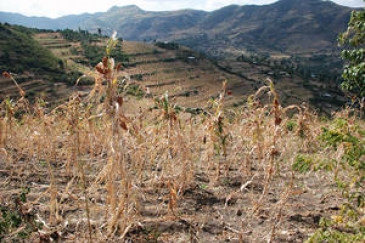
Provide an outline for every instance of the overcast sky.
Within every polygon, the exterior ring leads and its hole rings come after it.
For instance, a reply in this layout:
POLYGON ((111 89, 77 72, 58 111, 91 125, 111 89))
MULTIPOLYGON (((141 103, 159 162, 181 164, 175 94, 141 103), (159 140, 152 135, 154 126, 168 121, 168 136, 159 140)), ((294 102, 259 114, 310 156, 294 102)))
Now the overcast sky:
MULTIPOLYGON (((186 8, 210 11, 220 8, 227 5, 234 4, 242 5, 251 4, 260 5, 275 2, 275 0, 184 0, 186 1, 178 0, 100 0, 96 1, 92 0, 14 0, 0 0, 0 11, 20 13, 29 16, 42 16, 56 18, 64 15, 86 13, 105 12, 113 6, 137 5, 144 10, 156 11, 186 9, 186 8)), ((365 2, 362 0, 332 0, 335 2, 342 5, 356 7, 365 7, 365 2)))

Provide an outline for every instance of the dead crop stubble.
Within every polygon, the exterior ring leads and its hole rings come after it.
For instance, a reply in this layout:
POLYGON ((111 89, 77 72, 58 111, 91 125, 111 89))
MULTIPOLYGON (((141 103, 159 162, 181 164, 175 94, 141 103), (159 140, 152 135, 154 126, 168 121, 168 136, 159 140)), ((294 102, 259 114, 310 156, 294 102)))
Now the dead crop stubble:
MULTIPOLYGON (((110 57, 106 57, 96 66, 95 87, 88 97, 81 97, 76 93, 65 103, 46 113, 46 102, 39 99, 32 108, 25 100, 23 92, 19 86, 22 98, 17 101, 6 100, 1 105, 1 117, 0 204, 3 216, 0 226, 0 238, 2 242, 13 242, 24 238, 26 242, 152 242, 302 242, 320 227, 320 219, 338 213, 346 199, 334 185, 331 175, 311 167, 303 175, 297 172, 298 157, 307 156, 316 161, 323 161, 332 156, 329 148, 323 148, 318 138, 328 121, 322 121, 304 105, 283 108, 271 81, 250 97, 245 107, 233 110, 224 107, 224 99, 228 94, 225 82, 218 99, 211 101, 209 107, 200 115, 185 114, 179 111, 167 94, 155 99, 155 109, 136 110, 134 115, 123 113, 125 83, 121 84, 115 76, 121 67, 110 57), (7 219, 5 215, 15 215, 7 219)), ((353 118, 354 123, 363 128, 363 123, 353 118)), ((359 207, 360 214, 364 215, 363 207, 359 207)), ((113 46, 112 38, 108 46, 113 46)))

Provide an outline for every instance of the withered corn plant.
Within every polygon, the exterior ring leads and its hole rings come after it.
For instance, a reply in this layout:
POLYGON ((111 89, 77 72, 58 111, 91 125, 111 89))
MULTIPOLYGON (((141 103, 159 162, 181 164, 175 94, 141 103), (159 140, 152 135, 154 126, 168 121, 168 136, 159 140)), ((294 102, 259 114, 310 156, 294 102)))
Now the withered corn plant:
POLYGON ((225 80, 222 85, 222 90, 219 94, 218 100, 212 100, 211 102, 212 108, 214 113, 210 115, 210 120, 208 126, 209 136, 212 146, 214 153, 211 158, 212 162, 215 161, 216 156, 219 162, 215 165, 211 165, 213 169, 215 167, 217 172, 216 177, 217 181, 221 176, 221 161, 223 161, 224 169, 224 174, 226 177, 229 169, 229 163, 227 159, 228 153, 228 146, 230 135, 229 131, 226 127, 227 120, 224 114, 224 101, 227 91, 227 80, 225 80))
POLYGON ((26 112, 29 112, 29 105, 28 101, 25 97, 25 92, 20 86, 17 82, 16 80, 11 73, 5 71, 1 74, 6 78, 9 78, 14 83, 18 90, 20 98, 16 101, 15 101, 9 97, 6 98, 2 103, 2 108, 5 113, 5 116, 3 120, 2 126, 1 137, 4 144, 4 147, 6 147, 6 143, 7 139, 8 136, 12 137, 12 132, 14 124, 15 117, 14 116, 22 114, 26 112))
MULTIPOLYGON (((281 137, 281 130, 282 130, 281 126, 282 118, 281 119, 282 113, 282 109, 279 102, 279 98, 278 94, 275 90, 273 81, 269 79, 269 86, 266 87, 269 89, 269 94, 273 96, 273 98, 271 110, 269 110, 269 115, 273 115, 273 120, 274 118, 273 124, 268 128, 271 129, 272 138, 272 140, 268 145, 268 151, 266 151, 266 155, 267 153, 269 158, 269 163, 266 167, 265 179, 264 188, 262 194, 260 198, 255 206, 254 211, 258 210, 260 208, 262 201, 264 197, 267 193, 269 188, 272 177, 276 167, 277 171, 280 171, 280 166, 277 165, 275 160, 277 156, 280 152, 277 145, 278 141, 281 137)), ((258 122, 256 119, 257 128, 256 133, 259 133, 259 127, 258 122)), ((255 94, 258 95, 258 92, 264 90, 265 86, 255 94)), ((259 147, 262 145, 258 145, 259 147)))
POLYGON ((117 43, 116 34, 115 32, 109 41, 106 48, 106 55, 96 67, 95 81, 95 85, 90 97, 98 101, 103 97, 101 103, 97 102, 95 111, 99 113, 87 119, 98 119, 102 116, 103 127, 106 138, 107 148, 106 146, 107 163, 96 181, 96 185, 101 185, 101 183, 105 183, 107 194, 106 202, 107 202, 106 214, 107 226, 107 236, 112 237, 118 229, 123 231, 129 227, 132 219, 133 208, 131 208, 132 188, 131 175, 127 168, 127 153, 126 144, 129 140, 123 132, 134 129, 128 126, 128 120, 124 114, 122 109, 123 103, 123 98, 119 91, 119 83, 117 74, 121 67, 121 64, 116 64, 114 60, 110 55, 112 49, 117 43))
MULTIPOLYGON (((129 106, 138 107, 138 101, 127 96, 132 82, 121 74, 122 65, 116 63, 110 54, 117 42, 115 34, 108 42, 105 57, 96 65, 92 90, 86 97, 74 92, 67 101, 50 110, 46 101, 38 98, 31 107, 25 97, 25 93, 15 81, 21 98, 17 100, 6 99, 1 103, 0 138, 0 156, 6 160, 0 174, 4 180, 0 183, 7 191, 1 191, 0 206, 27 192, 27 200, 17 206, 18 215, 30 216, 18 224, 35 221, 44 227, 33 227, 29 237, 36 242, 212 242, 220 241, 261 242, 296 241, 292 237, 302 229, 293 221, 299 219, 302 227, 309 216, 300 213, 312 202, 304 201, 309 192, 320 196, 318 183, 329 182, 323 170, 333 172, 334 185, 325 185, 332 189, 335 184, 338 188, 335 200, 343 202, 338 213, 329 220, 322 220, 319 231, 315 233, 315 226, 306 227, 300 236, 314 233, 309 241, 318 239, 325 240, 326 233, 349 226, 359 236, 363 229, 363 187, 364 131, 363 124, 351 116, 351 112, 343 113, 330 122, 321 121, 306 105, 293 105, 283 108, 280 103, 280 92, 271 80, 249 97, 244 106, 237 108, 228 108, 225 103, 229 98, 228 83, 224 82, 218 98, 212 101, 198 113, 195 108, 183 109, 167 91, 162 96, 143 100, 152 109, 142 107, 134 110, 129 106)), ((13 227, 8 226, 4 239, 10 241, 16 239, 13 227)), ((6 77, 13 79, 12 74, 4 73, 6 77)), ((0 241, 3 235, 0 227, 0 241)))

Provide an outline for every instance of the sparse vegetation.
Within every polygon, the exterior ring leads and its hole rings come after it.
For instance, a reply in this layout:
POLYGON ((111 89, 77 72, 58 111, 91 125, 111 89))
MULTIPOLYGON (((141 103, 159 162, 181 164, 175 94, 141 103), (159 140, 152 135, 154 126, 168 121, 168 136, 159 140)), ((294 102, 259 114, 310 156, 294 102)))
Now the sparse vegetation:
MULTIPOLYGON (((95 86, 89 97, 81 98, 77 95, 71 97, 70 101, 45 114, 46 105, 40 100, 34 108, 34 113, 23 113, 27 107, 23 100, 2 105, 7 115, 2 118, 3 169, 1 173, 2 181, 2 205, 12 197, 13 193, 21 194, 23 185, 30 185, 31 189, 27 196, 26 207, 36 215, 35 224, 43 223, 43 229, 32 228, 24 237, 30 240, 49 240, 57 238, 65 242, 85 241, 96 242, 126 240, 149 242, 165 239, 194 241, 234 239, 252 242, 264 242, 267 237, 287 242, 300 238, 305 240, 316 228, 323 227, 313 235, 310 242, 319 242, 315 239, 330 239, 328 229, 335 232, 331 237, 344 233, 333 224, 324 226, 316 219, 310 227, 302 225, 300 230, 289 225, 298 224, 313 217, 299 211, 314 204, 317 208, 310 213, 327 221, 342 216, 341 223, 353 222, 354 234, 348 232, 345 239, 362 239, 363 202, 359 198, 363 190, 361 181, 363 177, 363 122, 352 116, 331 121, 335 125, 328 126, 302 107, 292 106, 284 109, 276 103, 260 104, 260 98, 270 87, 264 87, 247 103, 251 108, 238 109, 235 116, 223 115, 224 88, 221 98, 213 103, 212 111, 183 120, 184 111, 178 109, 166 95, 156 100, 158 109, 151 112, 144 111, 126 116, 123 112, 124 102, 113 74, 118 71, 113 68, 111 59, 105 59, 98 67, 95 86), (338 190, 334 188, 322 168, 336 173, 336 183, 342 185, 338 190), (347 209, 343 208, 337 217, 325 208, 333 204, 339 208, 348 205, 347 209), (217 209, 222 218, 214 219, 215 214, 208 213, 211 207, 217 209), (285 112, 294 109, 300 112, 288 119, 285 112), (335 198, 321 192, 327 188, 333 190, 335 198), (313 197, 312 191, 321 194, 319 198, 308 201, 306 197, 313 197), (300 175, 295 171, 316 173, 300 175), (346 181, 349 175, 356 180, 346 181), (106 86, 100 84, 103 79, 107 82, 106 86), (14 116, 21 111, 22 116, 14 116), (338 149, 333 152, 333 145, 338 149)), ((20 224, 5 223, 2 237, 6 241, 14 240, 20 236, 11 233, 20 228, 20 224)))
MULTIPOLYGON (((161 94, 145 97, 152 85, 144 85, 143 80, 148 79, 149 73, 141 76, 137 84, 126 74, 122 64, 113 55, 113 48, 121 49, 114 35, 107 43, 106 54, 97 62, 93 71, 93 87, 83 95, 79 92, 72 93, 68 100, 50 108, 45 99, 39 98, 33 104, 26 99, 26 92, 11 73, 4 71, 3 76, 13 82, 19 94, 17 99, 4 99, 0 105, 0 209, 2 213, 0 220, 0 239, 5 242, 18 242, 24 239, 29 242, 286 242, 304 241, 311 242, 363 242, 365 238, 365 201, 364 196, 365 124, 357 107, 341 110, 328 119, 321 119, 304 104, 284 106, 274 80, 266 79, 258 89, 237 107, 229 107, 226 102, 232 95, 228 81, 224 81, 219 91, 201 108, 185 108, 178 104, 178 93, 186 94, 176 80, 161 84, 157 80, 156 87, 173 84, 176 90, 175 96, 166 91, 161 94)), ((200 94, 199 87, 195 87, 193 94, 200 94)), ((189 95, 182 95, 182 99, 190 99, 189 95)), ((74 82, 80 85, 81 78, 74 82)), ((167 61, 174 57, 163 57, 167 61)), ((167 75, 175 75, 175 70, 167 75)))

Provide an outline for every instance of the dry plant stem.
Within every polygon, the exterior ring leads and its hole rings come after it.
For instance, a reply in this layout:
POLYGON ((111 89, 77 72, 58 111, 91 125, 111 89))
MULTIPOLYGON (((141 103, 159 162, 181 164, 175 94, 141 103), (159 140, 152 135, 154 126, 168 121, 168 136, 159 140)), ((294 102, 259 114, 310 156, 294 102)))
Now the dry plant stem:
POLYGON ((176 186, 174 182, 171 182, 169 179, 168 183, 169 193, 169 202, 168 206, 169 210, 173 215, 173 216, 177 218, 178 216, 176 214, 175 210, 177 206, 177 201, 178 199, 176 190, 176 186))
MULTIPOLYGON (((166 160, 167 166, 166 173, 168 174, 172 174, 172 163, 173 159, 172 152, 173 148, 171 138, 171 132, 172 134, 171 127, 173 126, 172 121, 170 118, 167 123, 167 135, 166 133, 167 141, 167 147, 166 145, 167 151, 167 156, 166 160)), ((160 174, 163 175, 163 173, 160 174)))
POLYGON ((4 119, 2 118, 0 118, 0 148, 4 148, 5 146, 5 139, 6 131, 6 127, 4 123, 4 119))
POLYGON ((69 106, 71 112, 70 117, 70 126, 71 132, 70 137, 72 140, 71 162, 76 168, 77 177, 81 179, 81 185, 85 200, 85 210, 87 219, 88 229, 88 239, 89 243, 93 242, 92 241, 92 229, 91 225, 90 212, 89 201, 87 191, 87 184, 85 174, 85 167, 83 162, 81 162, 80 153, 80 145, 81 147, 80 138, 80 130, 82 125, 79 121, 81 117, 79 109, 80 105, 80 100, 77 94, 73 99, 69 106))
POLYGON ((263 159, 264 157, 262 142, 260 141, 264 140, 264 138, 262 134, 261 121, 261 120, 258 116, 256 117, 255 118, 255 125, 256 132, 255 130, 256 135, 256 139, 257 155, 258 159, 263 159))
POLYGON ((11 76, 11 79, 14 83, 18 89, 19 93, 21 96, 22 97, 24 98, 25 94, 24 90, 22 89, 15 79, 11 76))
MULTIPOLYGON (((55 226, 58 222, 57 222, 59 217, 58 214, 57 190, 56 182, 51 162, 51 158, 49 158, 49 155, 46 159, 48 167, 48 171, 50 175, 50 186, 49 190, 50 196, 50 221, 51 225, 55 226)), ((44 141, 42 154, 47 154, 48 156, 46 143, 49 141, 47 135, 48 133, 45 122, 42 122, 43 126, 43 141, 44 141)), ((41 118, 44 119, 44 117, 41 118)))
POLYGON ((264 157, 263 149, 263 145, 262 141, 264 140, 264 137, 262 133, 263 128, 261 126, 263 119, 264 108, 259 108, 260 101, 257 101, 262 92, 264 92, 269 89, 270 89, 270 86, 263 86, 250 98, 251 102, 251 108, 255 110, 253 111, 254 115, 254 132, 253 137, 256 142, 257 156, 259 159, 263 159, 264 157))
MULTIPOLYGON (((114 183, 114 180, 116 177, 115 173, 116 171, 117 156, 115 147, 115 139, 114 135, 115 125, 114 117, 111 117, 112 121, 110 135, 111 133, 111 141, 109 141, 109 143, 108 156, 109 156, 108 160, 107 185, 107 199, 109 207, 107 207, 107 215, 113 215, 113 213, 116 209, 117 205, 117 195, 114 183)), ((114 227, 114 223, 113 221, 109 221, 108 230, 108 234, 109 236, 112 232, 114 227)))
POLYGON ((92 231, 90 214, 89 199, 87 191, 87 183, 84 170, 84 164, 83 162, 79 163, 81 162, 78 163, 82 165, 81 166, 79 165, 81 168, 81 176, 82 188, 85 200, 85 209, 87 218, 88 230, 89 235, 87 236, 89 237, 88 239, 89 243, 93 242, 92 241, 92 231))
MULTIPOLYGON (((14 113, 11 100, 5 100, 4 103, 5 103, 6 115, 5 120, 6 120, 4 132, 4 136, 2 136, 2 122, 1 125, 0 138, 1 142, 5 148, 7 146, 6 142, 8 138, 8 133, 10 133, 10 140, 12 137, 12 118, 14 114, 14 113), (4 138, 4 143, 2 143, 2 138, 3 140, 4 138)), ((12 75, 12 74, 5 71, 2 75, 7 78, 11 79, 16 86, 18 90, 21 97, 16 103, 18 104, 23 103, 23 105, 27 103, 24 97, 25 97, 25 93, 23 89, 20 86, 12 75)), ((24 107, 27 108, 29 107, 24 107)), ((28 111, 30 110, 25 110, 28 111)), ((9 165, 8 163, 7 166, 9 165)))
POLYGON ((93 161, 95 160, 96 152, 95 146, 96 144, 95 139, 96 141, 95 136, 96 132, 95 131, 95 123, 93 119, 90 119, 91 114, 89 109, 87 116, 85 118, 87 122, 87 127, 86 129, 86 124, 84 125, 88 135, 87 134, 88 141, 87 139, 88 148, 90 156, 90 160, 93 161))
POLYGON ((129 201, 131 194, 130 189, 131 185, 127 171, 125 169, 125 155, 124 151, 123 140, 120 136, 120 132, 119 125, 123 116, 121 110, 122 100, 114 101, 115 97, 115 91, 112 87, 113 92, 108 94, 113 96, 109 101, 112 105, 109 109, 108 117, 111 122, 111 139, 108 154, 110 157, 108 161, 109 171, 107 179, 107 183, 108 199, 111 210, 110 213, 110 219, 108 223, 108 236, 110 236, 116 232, 118 221, 122 224, 120 228, 123 230, 127 227, 127 219, 131 220, 127 217, 129 209, 129 201), (121 178, 119 190, 115 183, 116 178, 121 178), (118 170, 116 167, 117 163, 119 166, 118 170), (122 195, 118 198, 118 194, 122 195), (119 177, 117 173, 119 170, 119 177))
MULTIPOLYGON (((12 117, 13 115, 12 108, 9 104, 5 103, 6 107, 5 127, 4 130, 4 147, 7 147, 7 141, 10 140, 11 140, 12 136, 11 137, 12 125, 12 117)), ((6 165, 9 166, 9 164, 6 165)))
MULTIPOLYGON (((257 202, 255 204, 253 208, 253 214, 254 214, 259 211, 262 205, 264 198, 266 195, 268 191, 274 169, 275 151, 275 134, 274 137, 273 142, 274 144, 269 153, 270 157, 269 158, 269 164, 266 170, 265 176, 265 180, 263 190, 261 195, 257 202)), ((261 119, 259 119, 259 116, 258 109, 256 109, 254 122, 256 125, 255 131, 254 132, 254 136, 256 133, 256 137, 259 157, 260 158, 264 159, 264 157, 262 149, 262 143, 260 142, 263 138, 260 125, 261 123, 261 119)), ((254 99, 257 99, 261 92, 263 92, 267 89, 273 90, 274 89, 270 86, 265 86, 261 88, 255 93, 254 99)), ((274 102, 277 101, 275 96, 274 102)), ((275 124, 274 128, 275 126, 276 128, 276 122, 275 124)))
MULTIPOLYGON (((8 136, 8 122, 6 118, 5 117, 6 122, 4 122, 4 128, 3 143, 3 147, 5 151, 6 151, 8 136)), ((8 156, 6 156, 6 166, 9 167, 10 165, 10 159, 9 161, 8 156)))
POLYGON ((282 211, 287 202, 289 198, 294 185, 294 181, 295 177, 293 170, 292 173, 291 179, 289 183, 281 197, 280 201, 278 203, 278 212, 275 218, 275 221, 271 230, 270 236, 269 243, 274 242, 275 238, 276 232, 277 227, 281 220, 282 215, 282 211))
POLYGON ((263 191, 259 199, 256 203, 253 208, 253 212, 254 214, 259 211, 263 203, 264 198, 267 194, 269 189, 270 184, 274 168, 274 164, 272 156, 270 156, 270 161, 269 165, 265 174, 265 179, 263 191))
MULTIPOLYGON (((119 194, 118 203, 118 212, 117 215, 119 216, 114 218, 119 221, 119 227, 123 232, 127 227, 128 223, 133 220, 130 214, 130 209, 132 194, 133 194, 131 190, 132 186, 132 182, 127 168, 126 167, 126 154, 124 150, 125 144, 125 140, 121 137, 120 128, 116 136, 119 142, 117 146, 118 152, 119 150, 118 157, 119 174, 120 180, 118 194, 119 194)), ((118 222, 116 221, 115 224, 118 222)))
POLYGON ((258 201, 253 208, 253 213, 255 213, 259 210, 268 191, 273 173, 274 173, 275 161, 275 157, 277 153, 276 147, 277 137, 277 132, 279 128, 280 122, 281 124, 280 111, 278 99, 278 96, 274 89, 273 84, 271 80, 269 80, 270 82, 270 90, 274 95, 273 107, 274 109, 274 119, 275 117, 273 129, 274 127, 274 133, 272 143, 269 154, 269 165, 265 174, 265 181, 263 191, 258 201))

